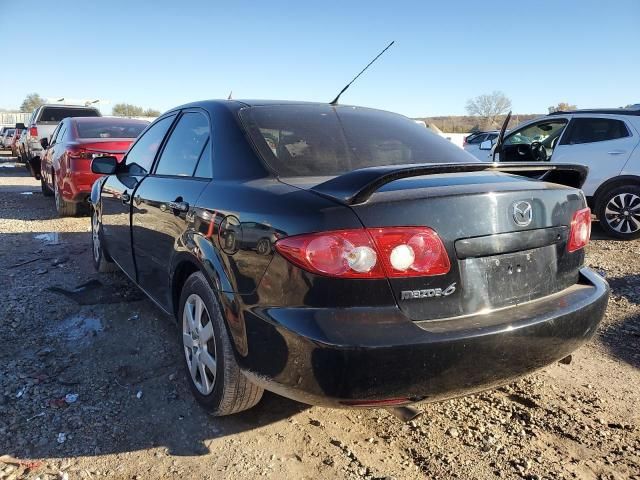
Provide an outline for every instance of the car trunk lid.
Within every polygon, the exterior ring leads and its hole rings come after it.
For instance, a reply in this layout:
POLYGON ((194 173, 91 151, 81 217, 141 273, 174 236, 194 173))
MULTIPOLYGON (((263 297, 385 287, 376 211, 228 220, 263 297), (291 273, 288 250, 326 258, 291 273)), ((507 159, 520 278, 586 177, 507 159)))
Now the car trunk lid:
MULTIPOLYGON (((390 278, 389 283, 400 308, 413 320, 436 320, 512 306, 558 292, 577 282, 579 269, 585 257, 582 250, 570 254, 566 249, 573 214, 586 205, 583 194, 575 188, 527 178, 500 171, 475 171, 413 176, 390 181, 367 193, 364 201, 348 203, 366 228, 401 226, 426 226, 436 231, 442 240, 451 261, 451 269, 445 275, 390 278), (516 217, 515 207, 531 207, 530 222, 516 217)), ((297 185, 317 192, 329 181, 311 186, 315 182, 308 178, 303 182, 297 185)))

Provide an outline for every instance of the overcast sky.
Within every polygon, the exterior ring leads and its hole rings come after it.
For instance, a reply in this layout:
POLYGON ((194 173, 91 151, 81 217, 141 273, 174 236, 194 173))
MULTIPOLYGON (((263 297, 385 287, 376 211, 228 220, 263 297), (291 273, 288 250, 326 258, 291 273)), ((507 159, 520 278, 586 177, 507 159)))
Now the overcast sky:
POLYGON ((584 107, 614 107, 640 102, 640 0, 576 1, 450 1, 426 2, 378 1, 266 2, 164 1, 144 2, 115 0, 100 2, 62 0, 34 4, 0 0, 0 37, 6 44, 0 76, 0 108, 17 108, 28 93, 38 92, 41 96, 108 100, 100 108, 108 114, 113 103, 125 102, 164 110, 196 99, 225 98, 233 89, 233 97, 328 101, 392 39, 397 42, 342 98, 341 103, 378 107, 412 116, 464 114, 468 98, 499 89, 512 99, 514 111, 521 113, 544 113, 549 105, 565 101, 584 107), (19 16, 21 7, 30 10, 19 16))

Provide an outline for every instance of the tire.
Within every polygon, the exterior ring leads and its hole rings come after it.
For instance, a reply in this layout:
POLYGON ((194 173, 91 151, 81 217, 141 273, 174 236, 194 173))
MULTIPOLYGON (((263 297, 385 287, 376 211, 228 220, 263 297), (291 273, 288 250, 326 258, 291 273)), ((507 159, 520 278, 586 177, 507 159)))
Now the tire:
POLYGON ((94 267, 97 271, 102 273, 109 272, 113 272, 119 270, 116 264, 112 262, 104 246, 102 238, 102 228, 98 213, 95 208, 92 208, 92 216, 91 225, 92 229, 91 233, 92 245, 92 256, 94 267))
POLYGON ((55 178, 53 175, 52 177, 54 188, 54 196, 55 204, 57 212, 60 217, 71 216, 76 216, 79 210, 79 206, 77 203, 65 201, 62 196, 55 178))
POLYGON ((242 374, 236 360, 218 302, 212 289, 201 272, 197 272, 188 277, 182 289, 178 320, 179 326, 178 330, 183 348, 185 371, 192 391, 197 401, 215 416, 225 416, 246 410, 256 405, 262 397, 263 389, 253 384, 242 374), (194 318, 201 312, 199 318, 194 318))
POLYGON ((610 236, 625 240, 631 240, 640 238, 640 186, 632 185, 625 185, 611 189, 603 193, 598 200, 597 214, 599 222, 605 232, 610 236))
POLYGON ((50 197, 54 195, 54 193, 48 186, 42 177, 40 178, 41 188, 42 192, 45 197, 50 197))

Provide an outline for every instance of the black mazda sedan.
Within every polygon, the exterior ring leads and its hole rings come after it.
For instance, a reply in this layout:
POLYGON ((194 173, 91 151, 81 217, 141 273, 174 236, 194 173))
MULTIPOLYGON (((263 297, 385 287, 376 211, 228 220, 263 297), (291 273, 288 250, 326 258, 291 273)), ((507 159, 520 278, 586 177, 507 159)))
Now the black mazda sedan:
POLYGON ((386 407, 450 398, 503 384, 569 355, 593 335, 609 300, 607 282, 584 266, 584 248, 589 239, 591 215, 580 187, 586 175, 585 167, 553 164, 481 164, 456 146, 403 116, 369 108, 313 103, 226 100, 197 102, 170 110, 146 128, 120 163, 113 156, 93 159, 92 171, 105 175, 93 185, 91 196, 93 259, 100 272, 118 266, 165 312, 177 318, 187 375, 196 398, 216 415, 226 415, 255 406, 265 389, 310 404, 359 407, 386 407))

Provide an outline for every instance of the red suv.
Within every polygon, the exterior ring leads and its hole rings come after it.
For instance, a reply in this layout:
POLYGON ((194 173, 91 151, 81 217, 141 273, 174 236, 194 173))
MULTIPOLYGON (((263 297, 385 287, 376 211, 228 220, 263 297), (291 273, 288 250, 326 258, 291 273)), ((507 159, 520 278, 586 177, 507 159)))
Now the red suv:
POLYGON ((61 121, 50 138, 40 140, 45 151, 41 161, 41 182, 43 194, 47 196, 55 196, 56 210, 60 216, 73 216, 83 211, 93 183, 100 176, 91 172, 91 162, 94 157, 105 155, 114 156, 120 161, 133 141, 148 125, 147 121, 123 118, 105 117, 70 117, 61 121))

